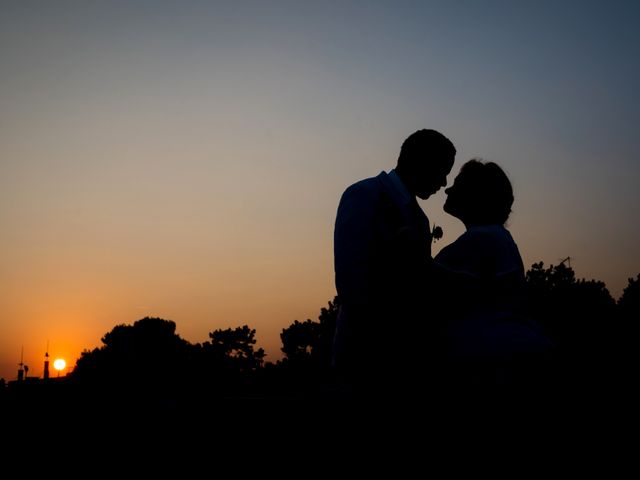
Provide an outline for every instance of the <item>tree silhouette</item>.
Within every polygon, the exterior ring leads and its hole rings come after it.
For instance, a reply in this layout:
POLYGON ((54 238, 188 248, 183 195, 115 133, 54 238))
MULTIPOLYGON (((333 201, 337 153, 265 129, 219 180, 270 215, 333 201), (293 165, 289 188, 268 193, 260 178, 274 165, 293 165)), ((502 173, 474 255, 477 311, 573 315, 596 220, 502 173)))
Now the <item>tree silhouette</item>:
POLYGON ((290 362, 301 363, 310 363, 313 353, 313 346, 318 342, 320 324, 309 319, 304 322, 296 320, 288 328, 284 328, 280 336, 283 343, 282 351, 290 362))
POLYGON ((72 375, 79 381, 140 385, 172 381, 182 374, 188 366, 191 355, 191 344, 175 333, 176 327, 175 321, 146 317, 129 325, 121 324, 116 326, 101 339, 104 345, 91 351, 85 350, 77 361, 72 375))
POLYGON ((554 338, 562 343, 579 341, 586 335, 591 335, 608 327, 613 317, 615 302, 603 282, 594 280, 576 280, 574 270, 562 263, 556 266, 551 265, 545 270, 543 262, 533 264, 531 269, 526 274, 530 310, 551 333, 554 338))
POLYGON ((635 280, 634 278, 628 278, 628 283, 617 303, 619 323, 619 349, 620 371, 621 381, 627 382, 631 383, 635 375, 634 369, 638 362, 637 337, 640 325, 640 273, 635 280))
POLYGON ((245 325, 234 329, 229 328, 224 330, 219 329, 209 333, 210 341, 206 342, 202 345, 204 355, 208 363, 213 366, 215 370, 223 370, 229 372, 250 372, 260 368, 263 364, 265 353, 262 348, 254 349, 256 343, 255 336, 256 330, 245 325))
POLYGON ((288 395, 302 395, 309 399, 324 398, 334 387, 335 383, 334 372, 332 366, 332 348, 339 303, 338 297, 334 297, 333 301, 329 301, 327 307, 322 307, 317 321, 307 320, 303 322, 296 320, 288 327, 283 329, 280 335, 282 342, 281 350, 284 354, 284 358, 275 364, 267 364, 265 371, 265 381, 270 391, 288 395))
POLYGON ((636 322, 640 321, 640 273, 636 279, 630 278, 628 280, 628 284, 618 301, 618 306, 621 316, 625 319, 632 321, 634 318, 636 322))
POLYGON ((283 329, 280 336, 283 344, 281 349, 285 356, 284 364, 296 368, 325 369, 330 368, 332 347, 339 305, 338 297, 334 297, 333 301, 328 301, 328 307, 322 308, 317 322, 307 319, 304 323, 297 320, 287 328, 283 329))
POLYGON ((584 385, 594 385, 600 383, 612 367, 614 353, 618 339, 615 318, 616 303, 603 282, 594 280, 576 280, 574 270, 562 263, 556 266, 552 265, 545 269, 543 262, 533 264, 526 276, 529 311, 537 320, 556 344, 558 348, 559 367, 565 370, 561 374, 584 385))

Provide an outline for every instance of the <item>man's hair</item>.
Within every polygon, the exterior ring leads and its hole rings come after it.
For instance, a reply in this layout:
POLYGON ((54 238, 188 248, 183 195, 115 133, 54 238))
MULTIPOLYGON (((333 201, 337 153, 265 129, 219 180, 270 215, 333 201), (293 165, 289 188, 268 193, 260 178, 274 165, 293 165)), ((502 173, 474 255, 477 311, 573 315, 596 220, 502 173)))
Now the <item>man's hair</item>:
POLYGON ((514 199, 512 185, 502 168, 494 162, 484 162, 478 159, 471 159, 463 165, 458 175, 464 177, 464 186, 467 197, 468 206, 472 208, 474 220, 484 224, 505 224, 510 214, 514 199))
POLYGON ((425 160, 425 157, 432 157, 437 159, 444 158, 455 158, 456 150, 452 142, 445 136, 437 131, 429 129, 423 129, 415 132, 405 139, 402 145, 398 159, 398 165, 416 161, 425 160))

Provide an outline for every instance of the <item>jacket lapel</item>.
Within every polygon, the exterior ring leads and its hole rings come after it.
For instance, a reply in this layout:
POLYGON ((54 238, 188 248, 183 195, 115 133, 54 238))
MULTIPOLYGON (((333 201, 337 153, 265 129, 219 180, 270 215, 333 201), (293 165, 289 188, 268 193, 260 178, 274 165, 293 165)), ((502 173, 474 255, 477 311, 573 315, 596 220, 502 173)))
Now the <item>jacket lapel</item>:
POLYGON ((403 217, 406 224, 414 227, 423 234, 428 245, 429 251, 431 247, 431 235, 429 222, 428 218, 414 197, 408 202, 394 184, 387 173, 383 171, 377 177, 386 196, 391 200, 403 217))

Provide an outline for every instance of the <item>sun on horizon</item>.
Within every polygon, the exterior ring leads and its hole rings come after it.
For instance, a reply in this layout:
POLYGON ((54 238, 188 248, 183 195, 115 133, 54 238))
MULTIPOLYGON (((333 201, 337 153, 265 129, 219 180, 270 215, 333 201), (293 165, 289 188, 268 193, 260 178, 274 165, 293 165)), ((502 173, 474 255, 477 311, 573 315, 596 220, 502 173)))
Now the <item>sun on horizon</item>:
POLYGON ((59 372, 65 369, 66 367, 66 362, 64 359, 60 358, 54 360, 53 365, 54 369, 58 371, 59 372))

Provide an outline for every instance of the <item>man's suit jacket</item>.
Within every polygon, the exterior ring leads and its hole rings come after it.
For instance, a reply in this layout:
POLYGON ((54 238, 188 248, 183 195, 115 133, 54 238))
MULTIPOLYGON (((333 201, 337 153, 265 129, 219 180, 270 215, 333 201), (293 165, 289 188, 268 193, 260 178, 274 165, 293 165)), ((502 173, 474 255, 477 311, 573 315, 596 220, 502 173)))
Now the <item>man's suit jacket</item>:
POLYGON ((359 368, 364 365, 389 364, 399 360, 400 351, 406 350, 406 343, 416 332, 408 331, 421 321, 426 302, 426 264, 431 260, 431 237, 428 219, 413 196, 405 197, 388 173, 382 172, 377 176, 360 181, 350 186, 343 194, 339 203, 334 232, 334 261, 336 288, 341 305, 334 346, 334 364, 348 368, 359 368))

